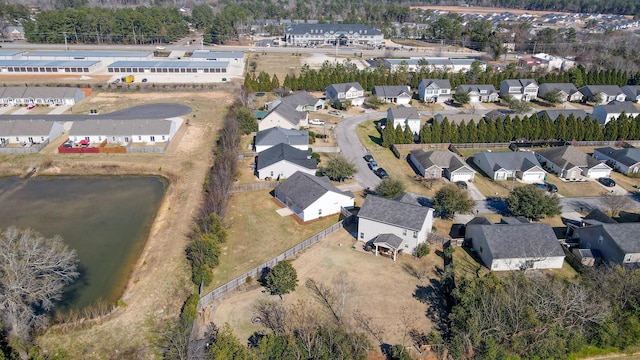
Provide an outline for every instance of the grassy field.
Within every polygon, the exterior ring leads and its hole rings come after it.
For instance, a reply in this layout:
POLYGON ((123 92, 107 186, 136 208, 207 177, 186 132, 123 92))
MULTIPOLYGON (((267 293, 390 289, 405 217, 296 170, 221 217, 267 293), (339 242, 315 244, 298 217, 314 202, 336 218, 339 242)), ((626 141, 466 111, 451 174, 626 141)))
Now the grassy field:
POLYGON ((273 199, 268 190, 258 190, 234 193, 228 207, 228 214, 225 220, 229 227, 229 240, 223 246, 220 264, 214 271, 214 281, 206 290, 211 290, 225 283, 248 270, 263 263, 318 232, 337 222, 338 215, 330 216, 303 224, 298 223, 293 216, 282 217, 275 211, 282 207, 273 199))
POLYGON ((264 53, 256 52, 247 56, 247 71, 252 70, 252 63, 256 63, 255 71, 256 75, 263 71, 267 73, 271 76, 276 75, 282 85, 286 75, 298 75, 302 66, 307 58, 311 56, 308 54, 272 53, 264 53))
POLYGON ((555 175, 551 174, 547 174, 547 182, 554 184, 558 187, 558 193, 566 197, 599 196, 604 190, 601 186, 594 181, 576 182, 565 182, 563 181, 555 175))

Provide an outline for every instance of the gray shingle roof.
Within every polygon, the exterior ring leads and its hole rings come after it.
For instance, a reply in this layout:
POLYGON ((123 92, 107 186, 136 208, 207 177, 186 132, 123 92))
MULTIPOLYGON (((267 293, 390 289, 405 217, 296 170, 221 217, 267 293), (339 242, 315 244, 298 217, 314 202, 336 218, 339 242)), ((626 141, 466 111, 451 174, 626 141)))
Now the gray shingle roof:
POLYGON ((505 83, 510 87, 525 87, 532 84, 537 85, 537 82, 533 79, 506 79, 508 80, 503 80, 503 83, 505 83))
POLYGON ((550 120, 555 121, 562 114, 565 118, 565 119, 572 115, 577 119, 585 119, 588 115, 584 110, 580 109, 559 109, 557 110, 544 110, 537 113, 538 117, 540 118, 546 114, 550 120))
POLYGON ((473 91, 475 92, 482 93, 484 96, 492 94, 497 92, 494 86, 490 84, 462 84, 464 85, 459 85, 455 92, 459 91, 468 93, 473 91), (483 94, 482 91, 486 91, 483 94))
POLYGON ((632 114, 635 116, 640 113, 640 111, 634 106, 632 102, 627 102, 613 101, 607 104, 597 106, 593 109, 601 108, 607 113, 611 113, 615 114, 625 112, 627 115, 632 114))
POLYGON ((330 84, 329 88, 333 87, 339 95, 339 93, 344 93, 346 92, 352 87, 356 88, 357 90, 364 91, 364 90, 361 85, 357 82, 352 82, 348 83, 330 84))
POLYGON ((474 154, 474 157, 479 158, 483 158, 489 166, 489 168, 495 171, 501 168, 508 170, 515 170, 526 171, 536 166, 542 168, 535 156, 534 153, 526 151, 520 151, 516 152, 482 152, 474 154))
POLYGON ((617 162, 621 163, 625 165, 630 166, 634 165, 640 161, 640 149, 638 148, 613 149, 609 147, 599 148, 594 150, 598 152, 608 156, 617 162))
POLYGON ((307 130, 298 130, 284 129, 279 127, 276 127, 257 132, 255 140, 255 146, 266 145, 276 145, 281 143, 288 144, 293 146, 298 145, 309 145, 309 134, 307 130))
POLYGON ((598 209, 594 209, 588 214, 584 217, 583 216, 583 221, 587 223, 593 223, 594 221, 598 223, 605 223, 614 224, 618 223, 615 220, 608 216, 600 210, 598 209))
POLYGON ((493 259, 533 258, 538 257, 564 256, 564 253, 558 241, 552 228, 549 224, 538 223, 530 224, 509 224, 477 225, 481 230, 486 240, 493 259))
POLYGON ((0 87, 0 98, 41 98, 45 99, 49 98, 58 99, 62 99, 66 98, 71 99, 75 98, 76 93, 81 90, 74 87, 0 87))
POLYGON ((492 225, 491 221, 490 221, 485 217, 475 217, 464 225, 467 225, 465 226, 474 225, 492 225))
POLYGON ((600 161, 590 156, 573 146, 569 145, 555 147, 535 151, 539 154, 562 169, 570 169, 576 166, 590 168, 601 163, 600 161))
POLYGON ((579 90, 588 98, 592 97, 599 93, 603 93, 611 96, 615 96, 623 93, 620 87, 616 85, 588 85, 580 88, 579 90))
POLYGON ((557 90, 562 91, 569 95, 575 94, 578 90, 573 83, 544 83, 539 86, 539 93, 538 91, 539 96, 543 96, 549 92, 553 90, 557 90))
POLYGON ((372 195, 368 195, 359 212, 357 217, 365 218, 374 221, 393 225, 399 227, 419 231, 422 227, 431 209, 430 208, 372 195))
POLYGON ((0 121, 0 137, 19 136, 48 136, 55 122, 50 121, 40 120, 25 119, 23 120, 4 120, 0 121))
POLYGON ((301 209, 305 209, 316 201, 322 196, 328 192, 333 192, 345 195, 353 198, 353 194, 349 192, 344 192, 335 187, 327 177, 318 177, 298 171, 296 172, 283 182, 276 186, 275 192, 286 197, 301 209))
POLYGON ((287 103, 281 102, 267 114, 263 120, 269 116, 269 115, 274 113, 279 115, 294 126, 298 126, 301 120, 303 120, 307 117, 307 113, 304 111, 298 111, 295 106, 287 103))
POLYGON ((403 94, 403 93, 411 96, 410 90, 408 86, 374 86, 371 94, 381 96, 387 98, 392 97, 396 97, 403 94))
POLYGON ((640 232, 640 223, 623 223, 621 224, 604 224, 600 225, 606 233, 608 233, 611 238, 626 254, 631 253, 640 253, 640 237, 637 236, 640 232))
POLYGON ((304 91, 298 93, 287 96, 280 99, 282 103, 284 103, 294 107, 300 106, 315 105, 318 101, 318 99, 309 93, 304 91))
POLYGON ((394 234, 384 233, 386 234, 379 234, 373 241, 374 244, 381 245, 392 248, 392 249, 396 250, 401 246, 403 241, 402 238, 401 238, 394 234))
POLYGON ((98 119, 87 119, 82 121, 74 121, 69 133, 70 136, 120 136, 143 135, 160 135, 164 134, 169 135, 173 121, 163 119, 155 120, 120 120, 98 119))
POLYGON ((333 31, 335 33, 342 33, 357 32, 363 35, 381 35, 382 33, 380 30, 367 26, 359 24, 298 24, 287 28, 286 32, 289 34, 304 34, 311 33, 312 30, 317 31, 321 34, 333 31))
POLYGON ((420 120, 420 116, 418 112, 417 108, 409 106, 398 106, 394 108, 389 108, 389 115, 394 119, 414 119, 420 120))
POLYGON ((428 87, 429 85, 433 84, 437 85, 440 89, 451 89, 451 85, 449 79, 422 79, 421 82, 424 87, 428 87))
POLYGON ((445 168, 452 172, 461 168, 466 167, 470 169, 466 164, 463 159, 459 158, 456 154, 450 151, 443 150, 425 151, 421 149, 417 149, 410 152, 418 161, 422 166, 426 169, 434 165, 444 169, 445 168))
POLYGON ((283 160, 287 161, 308 169, 316 169, 316 161, 310 157, 311 151, 305 151, 297 149, 289 145, 281 143, 261 152, 260 153, 257 158, 257 169, 259 170, 283 160))
POLYGON ((640 94, 640 85, 627 85, 620 88, 627 97, 626 101, 635 101, 635 100, 640 94))

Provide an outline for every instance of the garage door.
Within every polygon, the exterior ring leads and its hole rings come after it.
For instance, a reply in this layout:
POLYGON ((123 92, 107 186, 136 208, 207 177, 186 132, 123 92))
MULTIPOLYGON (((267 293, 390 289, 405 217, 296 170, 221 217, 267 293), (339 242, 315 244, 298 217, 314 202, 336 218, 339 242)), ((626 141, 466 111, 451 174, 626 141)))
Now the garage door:
POLYGON ((454 174, 451 179, 452 182, 461 181, 468 181, 473 179, 474 175, 473 173, 468 173, 470 174, 454 174))
POLYGON ((523 176, 522 181, 525 182, 536 182, 543 181, 544 179, 545 173, 524 173, 523 176))
POLYGON ((602 177, 607 177, 610 175, 610 171, 604 170, 593 170, 589 173, 589 177, 592 178, 596 179, 602 177))

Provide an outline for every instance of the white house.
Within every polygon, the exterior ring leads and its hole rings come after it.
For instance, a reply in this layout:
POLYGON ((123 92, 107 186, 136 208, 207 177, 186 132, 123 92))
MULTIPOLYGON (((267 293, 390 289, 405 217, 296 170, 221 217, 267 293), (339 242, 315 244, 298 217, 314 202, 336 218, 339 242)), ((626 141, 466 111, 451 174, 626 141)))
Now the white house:
POLYGON ((162 143, 170 141, 178 130, 182 123, 181 119, 128 120, 120 120, 88 118, 82 121, 74 121, 69 133, 69 137, 73 142, 78 143, 83 140, 92 143, 101 143, 106 140, 107 143, 118 144, 124 146, 135 143, 141 143, 145 144, 154 143, 162 143))
POLYGON ((428 102, 445 102, 451 98, 451 85, 449 79, 422 79, 419 84, 419 97, 421 101, 428 102))
POLYGON ((316 219, 322 217, 340 213, 341 208, 350 209, 354 207, 355 201, 352 193, 342 191, 335 187, 327 177, 317 177, 313 175, 298 171, 277 186, 274 190, 275 197, 284 205, 288 207, 300 220, 304 222, 316 219))
POLYGON ((526 183, 541 182, 545 180, 546 173, 532 152, 524 151, 518 151, 516 152, 484 152, 476 153, 473 158, 473 162, 492 179, 496 181, 505 180, 515 177, 526 183))
POLYGON ((372 95, 376 96, 382 101, 388 103, 392 103, 400 105, 408 105, 412 98, 412 94, 409 86, 375 86, 372 91, 372 95))
POLYGON ((511 79, 509 80, 503 80, 500 85, 500 97, 505 98, 506 96, 510 96, 514 99, 522 101, 528 101, 535 100, 538 94, 539 87, 536 81, 532 79, 511 79))
POLYGON ((538 62, 540 67, 544 68, 548 71, 558 70, 565 71, 575 66, 575 62, 574 60, 551 55, 544 53, 537 53, 531 57, 538 62))
POLYGON ((29 146, 36 144, 44 143, 57 138, 64 133, 64 129, 62 124, 54 121, 38 120, 27 119, 21 120, 15 120, 4 120, 0 121, 0 148, 8 147, 29 146))
POLYGON ((573 146, 569 145, 548 148, 539 150, 535 152, 537 158, 541 165, 549 169, 560 177, 567 180, 577 180, 583 177, 594 179, 609 176, 612 169, 606 164, 590 156, 573 146))
POLYGON ((486 267, 493 271, 508 271, 534 269, 557 269, 562 268, 565 256, 561 246, 551 226, 543 223, 521 223, 517 224, 467 225, 465 234, 465 238, 471 239, 472 246, 486 267))
POLYGON ((299 150, 289 145, 281 143, 259 153, 256 159, 256 174, 258 178, 263 179, 267 178, 278 179, 283 179, 292 176, 295 172, 300 171, 311 175, 315 175, 317 166, 316 161, 310 157, 312 152, 308 151, 299 150))
POLYGON ((469 94, 469 103, 486 102, 495 102, 499 100, 499 95, 493 85, 489 84, 468 85, 464 84, 465 85, 459 85, 456 89, 456 93, 461 92, 465 92, 469 94))
POLYGON ((255 136, 254 147, 255 151, 259 153, 281 143, 289 145, 299 150, 303 150, 305 151, 309 149, 309 132, 306 130, 299 130, 285 129, 278 127, 274 127, 266 130, 258 131, 255 136))
POLYGON ((562 102, 578 102, 583 100, 584 96, 572 83, 544 83, 539 86, 538 94, 538 98, 539 97, 544 99, 547 95, 554 91, 558 91, 561 101, 562 102))
POLYGON ((298 129, 302 127, 308 126, 308 111, 314 111, 322 108, 322 103, 313 97, 306 96, 306 93, 300 93, 291 95, 271 103, 267 107, 268 112, 258 123, 259 131, 266 130, 270 128, 277 127, 285 129, 298 129))
POLYGON ((606 125, 610 121, 618 118, 624 113, 629 117, 635 117, 640 115, 640 111, 635 107, 632 102, 620 101, 612 101, 611 103, 604 105, 599 105, 594 107, 592 115, 596 118, 601 125, 606 125))
POLYGON ((14 106, 19 105, 46 105, 50 106, 59 105, 73 105, 84 99, 84 93, 80 88, 66 87, 0 87, 0 105, 14 106))
POLYGON ((460 181, 472 181, 475 175, 475 171, 470 166, 466 165, 465 161, 454 153, 450 151, 444 150, 426 151, 420 149, 411 151, 408 157, 409 162, 419 174, 425 178, 446 178, 453 182, 460 181))
POLYGON ((635 175, 640 173, 640 149, 636 148, 613 149, 609 147, 599 148, 594 150, 593 156, 597 159, 602 161, 606 161, 608 165, 612 166, 615 170, 627 175, 635 175))
POLYGON ((419 205, 417 202, 411 203, 372 195, 368 195, 365 200, 358 214, 358 240, 366 243, 371 242, 375 245, 377 249, 382 248, 392 253, 395 261, 395 255, 400 251, 411 255, 418 245, 425 242, 428 234, 431 230, 433 222, 433 209, 419 205))
POLYGON ((337 100, 343 102, 349 100, 355 106, 361 106, 364 102, 364 90, 361 85, 357 82, 353 82, 349 83, 333 84, 326 88, 326 96, 327 100, 331 101, 335 101, 337 100))
POLYGON ((626 95, 619 86, 615 85, 588 85, 580 88, 579 90, 584 96, 586 100, 595 102, 597 104, 605 104, 609 103, 613 101, 617 101, 622 102, 626 100, 626 95))
POLYGON ((640 102, 640 85, 628 85, 621 87, 621 89, 626 96, 626 101, 639 102, 640 102))
POLYGON ((383 34, 380 30, 360 24, 324 24, 300 23, 302 24, 291 25, 285 29, 285 42, 293 46, 306 46, 339 45, 347 46, 350 45, 379 45, 383 43, 384 38, 383 34))
POLYGON ((421 125, 421 119, 417 109, 413 107, 407 106, 399 106, 387 109, 387 124, 391 125, 392 124, 395 129, 399 125, 404 129, 408 126, 412 133, 417 134, 419 133, 421 125))

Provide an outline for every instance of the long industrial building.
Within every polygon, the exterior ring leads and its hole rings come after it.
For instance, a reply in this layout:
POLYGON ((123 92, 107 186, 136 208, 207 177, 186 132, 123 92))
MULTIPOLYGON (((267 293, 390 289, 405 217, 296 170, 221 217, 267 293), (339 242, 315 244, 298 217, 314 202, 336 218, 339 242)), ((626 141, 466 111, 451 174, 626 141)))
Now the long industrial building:
POLYGON ((0 60, 0 73, 89 73, 98 69, 101 65, 101 61, 97 60, 0 60))
POLYGON ((229 62, 211 61, 177 61, 117 61, 108 66, 108 73, 226 73, 229 62))

